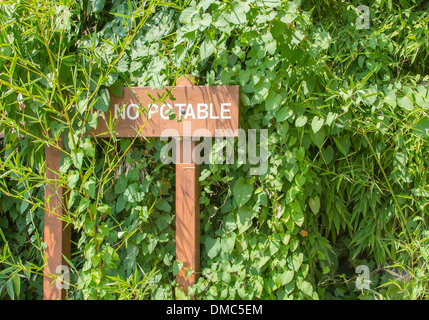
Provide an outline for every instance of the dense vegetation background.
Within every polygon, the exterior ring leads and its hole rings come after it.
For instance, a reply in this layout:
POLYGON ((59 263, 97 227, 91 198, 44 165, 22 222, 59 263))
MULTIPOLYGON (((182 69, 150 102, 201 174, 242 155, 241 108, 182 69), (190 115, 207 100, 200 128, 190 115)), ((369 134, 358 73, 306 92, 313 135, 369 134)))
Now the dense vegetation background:
POLYGON ((68 299, 160 299, 183 298, 174 278, 181 266, 175 259, 174 166, 160 163, 159 152, 164 143, 156 139, 89 139, 81 136, 98 123, 94 110, 106 110, 110 91, 120 96, 123 86, 149 86, 158 88, 174 84, 177 77, 186 73, 196 76, 199 85, 241 85, 241 128, 269 129, 269 169, 263 176, 249 176, 251 164, 205 165, 201 167, 201 278, 191 291, 199 299, 428 299, 428 148, 428 27, 429 13, 426 1, 255 0, 243 1, 124 1, 18 0, 0 2, 0 129, 6 133, 0 145, 0 295, 2 299, 41 299, 43 258, 44 146, 57 144, 64 132, 62 182, 67 191, 67 221, 72 227, 71 284, 68 299), (365 264, 370 272, 370 289, 358 289, 356 267, 365 264), (369 6, 370 29, 358 28, 357 22, 362 16, 357 5, 369 6))

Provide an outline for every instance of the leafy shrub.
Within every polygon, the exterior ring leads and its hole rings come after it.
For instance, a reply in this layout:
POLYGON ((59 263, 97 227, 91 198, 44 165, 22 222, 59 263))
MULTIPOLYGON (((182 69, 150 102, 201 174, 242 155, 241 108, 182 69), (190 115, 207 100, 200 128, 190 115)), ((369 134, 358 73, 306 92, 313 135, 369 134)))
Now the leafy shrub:
POLYGON ((177 76, 189 73, 197 77, 199 85, 241 85, 241 125, 242 129, 269 129, 269 169, 263 176, 249 176, 251 164, 205 165, 201 166, 201 276, 190 292, 200 299, 248 299, 427 298, 427 191, 426 180, 428 130, 428 9, 425 1, 276 1, 180 1, 172 3, 125 1, 84 1, 77 3, 57 0, 38 5, 35 1, 9 2, 0 7, 2 29, 0 55, 1 114, 0 127, 5 130, 1 162, 0 226, 2 231, 0 294, 3 298, 41 298, 41 288, 44 161, 43 146, 64 143, 61 178, 68 195, 66 221, 73 226, 72 283, 69 299, 170 298, 181 297, 175 278, 181 264, 175 260, 174 220, 174 167, 158 161, 163 142, 157 140, 80 138, 98 122, 93 110, 106 110, 110 91, 120 95, 124 86, 148 86, 159 88, 174 84, 177 76), (366 264, 371 271, 371 289, 357 290, 355 267, 366 264), (370 29, 357 28, 358 5, 370 7, 370 29))

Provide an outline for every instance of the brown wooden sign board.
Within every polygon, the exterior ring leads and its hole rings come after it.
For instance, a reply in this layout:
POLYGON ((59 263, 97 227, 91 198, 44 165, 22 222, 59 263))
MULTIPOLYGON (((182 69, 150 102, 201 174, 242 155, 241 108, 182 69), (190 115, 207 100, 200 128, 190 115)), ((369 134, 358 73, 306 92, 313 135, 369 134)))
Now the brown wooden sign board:
MULTIPOLYGON (((98 127, 90 133, 95 137, 100 138, 110 137, 107 123, 111 123, 117 137, 134 137, 138 136, 153 137, 205 137, 209 136, 216 137, 238 136, 239 122, 239 86, 192 86, 192 77, 182 78, 174 88, 168 87, 162 90, 156 90, 148 88, 125 88, 122 97, 111 96, 109 108, 105 114, 99 114, 98 127), (175 119, 170 120, 171 111, 175 113, 175 119)), ((199 165, 192 161, 184 163, 183 151, 176 165, 176 259, 183 262, 183 268, 176 277, 179 285, 187 295, 189 286, 193 285, 199 276, 200 258, 199 183, 199 165), (195 271, 192 275, 184 277, 188 267, 195 271)), ((65 264, 64 256, 70 259, 70 230, 64 226, 60 218, 64 211, 62 188, 58 188, 58 178, 56 174, 60 168, 61 150, 47 146, 45 153, 47 182, 45 188, 45 235, 47 263, 43 285, 44 299, 64 299, 65 290, 55 286, 49 276, 56 272, 59 263, 65 264)), ((185 150, 183 139, 176 139, 176 147, 185 150)), ((191 153, 197 142, 191 141, 191 148, 185 149, 191 153)))
POLYGON ((108 111, 104 114, 99 112, 98 121, 98 127, 91 133, 96 137, 109 137, 109 123, 113 121, 113 126, 117 137, 134 137, 138 135, 149 137, 160 137, 164 134, 171 137, 196 136, 220 136, 237 136, 239 125, 239 86, 177 86, 160 90, 147 88, 124 88, 122 98, 112 95, 108 111), (174 119, 169 118, 174 112, 174 119))

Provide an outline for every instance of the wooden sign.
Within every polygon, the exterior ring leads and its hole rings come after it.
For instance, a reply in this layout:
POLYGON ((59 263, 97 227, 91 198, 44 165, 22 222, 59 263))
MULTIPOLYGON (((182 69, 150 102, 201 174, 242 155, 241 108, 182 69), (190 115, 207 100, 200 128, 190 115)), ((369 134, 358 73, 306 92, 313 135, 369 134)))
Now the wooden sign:
POLYGON ((218 136, 238 136, 236 131, 239 127, 239 86, 177 86, 160 90, 147 88, 124 88, 122 98, 112 95, 111 96, 108 112, 98 114, 98 127, 91 133, 96 137, 106 137, 110 136, 108 128, 110 123, 115 130, 117 137, 134 137, 138 135, 149 137, 161 137, 163 133, 171 137, 196 136, 215 136, 217 130, 218 136), (190 126, 183 125, 190 122, 190 126))
MULTIPOLYGON (((112 96, 108 111, 99 115, 97 128, 90 133, 96 138, 110 137, 108 127, 113 128, 117 137, 134 137, 138 136, 153 137, 176 137, 176 148, 182 150, 176 164, 176 259, 183 262, 183 267, 177 276, 178 285, 188 294, 188 287, 196 282, 200 273, 200 249, 199 178, 200 174, 199 165, 190 157, 186 157, 185 151, 191 154, 197 143, 189 137, 226 136, 237 136, 239 127, 239 86, 192 86, 192 77, 187 76, 180 79, 176 87, 159 90, 140 88, 124 89, 122 98, 112 96), (190 267, 194 272, 186 278, 186 272, 190 267)), ((65 227, 60 218, 64 211, 62 188, 58 187, 58 176, 54 173, 59 171, 61 155, 61 148, 46 147, 46 173, 48 181, 45 188, 45 237, 47 262, 43 287, 45 299, 63 299, 65 291, 52 283, 49 275, 56 272, 59 263, 65 263, 63 255, 70 259, 70 230, 65 227)))

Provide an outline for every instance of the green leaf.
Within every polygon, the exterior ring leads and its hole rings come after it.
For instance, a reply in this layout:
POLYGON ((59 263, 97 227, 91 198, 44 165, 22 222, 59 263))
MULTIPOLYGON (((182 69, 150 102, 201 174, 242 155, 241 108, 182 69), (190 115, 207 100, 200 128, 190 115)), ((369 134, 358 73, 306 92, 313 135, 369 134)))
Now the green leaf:
POLYGON ((84 184, 84 189, 91 198, 93 199, 95 198, 95 194, 96 180, 94 177, 90 177, 84 184))
POLYGON ((211 172, 211 171, 207 169, 203 169, 205 170, 202 170, 200 174, 199 181, 204 181, 210 176, 211 172))
POLYGON ((390 105, 391 107, 395 108, 397 106, 397 102, 396 91, 394 90, 390 90, 386 96, 385 95, 384 101, 390 105))
POLYGON ((250 199, 253 193, 253 185, 251 184, 242 177, 240 177, 235 183, 233 189, 233 195, 238 205, 238 207, 240 207, 247 203, 250 199))
POLYGON ((293 220, 296 224, 296 226, 297 224, 300 228, 304 222, 304 220, 305 218, 303 213, 301 212, 293 212, 292 215, 293 220))
POLYGON ((115 189, 114 187, 115 194, 120 194, 124 193, 128 185, 127 182, 126 178, 124 176, 120 176, 115 182, 115 189))
POLYGON ((132 183, 134 184, 129 185, 126 189, 123 194, 124 199, 125 199, 129 202, 135 202, 135 195, 138 191, 138 187, 137 183, 132 183))
MULTIPOLYGON (((125 260, 125 264, 128 270, 132 270, 135 266, 136 260, 137 255, 138 257, 139 251, 139 247, 135 245, 132 244, 128 246, 127 253, 125 260)), ((155 242, 152 239, 151 243, 155 242)))
POLYGON ((312 297, 313 291, 313 287, 310 283, 306 281, 302 281, 299 286, 300 290, 305 294, 311 297, 312 297))
POLYGON ((4 198, 2 197, 1 205, 4 211, 9 211, 12 206, 13 206, 14 202, 14 198, 10 197, 6 197, 4 198))
POLYGON ((237 225, 235 222, 233 217, 231 213, 227 215, 226 216, 224 219, 224 228, 225 232, 229 233, 234 231, 237 227, 237 225))
POLYGON ((412 128, 413 132, 422 136, 426 139, 429 135, 429 118, 427 117, 422 117, 420 121, 416 123, 414 127, 412 128))
POLYGON ((242 206, 238 211, 237 214, 237 223, 239 234, 241 234, 247 230, 252 224, 252 218, 253 214, 251 210, 246 206, 242 206))
POLYGON ((337 147, 341 153, 345 156, 348 154, 349 149, 351 145, 350 139, 351 138, 347 135, 339 137, 338 138, 338 139, 334 137, 334 141, 335 141, 337 147))
POLYGON ((405 97, 397 98, 398 105, 402 108, 408 111, 412 111, 413 107, 413 103, 412 98, 411 98, 408 96, 403 96, 405 97))
POLYGON ((169 120, 174 120, 176 118, 176 114, 173 109, 168 109, 164 114, 169 116, 169 120))
POLYGON ((15 295, 13 285, 13 283, 11 279, 10 278, 7 282, 6 280, 6 286, 7 292, 9 296, 13 301, 15 299, 15 295))
POLYGON ((269 42, 266 45, 266 49, 269 54, 274 55, 276 51, 277 47, 277 44, 275 40, 273 40, 269 42))
POLYGON ((71 150, 71 155, 72 161, 74 165, 77 169, 81 169, 82 167, 83 160, 84 154, 83 150, 79 148, 76 153, 75 149, 71 150))
POLYGON ((96 255, 93 255, 91 259, 92 263, 92 264, 95 268, 101 261, 100 255, 98 254, 94 254, 96 255))
POLYGON ((98 13, 100 13, 104 8, 105 4, 105 0, 92 0, 92 2, 93 12, 98 13))
POLYGON ((221 247, 221 242, 219 238, 215 239, 213 239, 209 237, 207 237, 205 241, 205 249, 208 256, 212 259, 218 255, 220 251, 221 247))
POLYGON ((116 206, 116 213, 117 213, 121 212, 125 207, 126 203, 125 197, 124 199, 123 194, 120 194, 117 199, 116 206))
POLYGON ((310 132, 310 137, 314 144, 320 149, 324 144, 326 135, 325 132, 324 128, 323 127, 316 133, 310 132))
POLYGON ((19 299, 20 292, 21 278, 17 275, 15 275, 12 279, 14 290, 15 293, 17 298, 19 299))
POLYGON ((295 271, 298 271, 303 261, 303 253, 298 253, 300 254, 294 254, 292 258, 292 262, 293 268, 295 271))
POLYGON ((316 133, 321 129, 324 123, 324 119, 317 116, 315 116, 312 121, 312 124, 311 124, 313 132, 316 133))
POLYGON ((231 276, 230 272, 224 271, 226 272, 222 272, 221 278, 223 282, 227 284, 231 282, 231 276))
POLYGON ((98 124, 98 116, 97 112, 92 112, 94 113, 90 113, 87 118, 88 123, 92 128, 96 129, 98 124))
POLYGON ((296 1, 288 1, 287 4, 286 8, 283 12, 283 10, 279 10, 279 17, 282 22, 286 24, 288 24, 292 23, 297 16, 296 10, 297 12, 298 5, 296 1))
POLYGON ((206 59, 211 56, 214 52, 215 51, 215 47, 212 41, 207 39, 205 39, 201 45, 200 50, 200 59, 202 60, 206 59))
POLYGON ((338 114, 330 112, 329 112, 326 119, 326 123, 329 127, 333 122, 336 118, 337 118, 338 114))
POLYGON ((285 121, 293 115, 293 111, 287 106, 283 106, 277 113, 276 116, 276 120, 279 122, 285 121))
POLYGON ((91 271, 91 275, 92 279, 97 286, 101 281, 102 277, 102 271, 99 269, 92 269, 91 271))
POLYGON ((231 13, 225 15, 225 19, 230 22, 236 25, 243 24, 247 22, 246 13, 249 9, 249 5, 245 2, 234 1, 231 5, 231 13))
POLYGON ((181 14, 179 18, 180 21, 183 22, 189 23, 194 15, 198 13, 198 12, 195 8, 191 7, 184 9, 181 14))
POLYGON ((319 212, 320 208, 320 199, 317 195, 316 197, 312 198, 309 199, 309 204, 310 208, 313 213, 313 214, 317 214, 319 212))
MULTIPOLYGON (((293 36, 291 42, 296 45, 297 45, 305 38, 306 34, 301 31, 302 30, 296 29, 295 29, 293 33, 293 36)), ((286 21, 291 19, 286 19, 282 22, 288 23, 290 23, 286 21)))
POLYGON ((123 83, 121 79, 117 79, 109 88, 113 95, 117 96, 118 97, 122 98, 124 86, 123 87, 123 83))
POLYGON ((306 116, 301 116, 296 119, 295 124, 296 127, 300 127, 304 126, 307 122, 307 120, 308 120, 306 116))
POLYGON ((181 261, 175 260, 173 264, 173 275, 176 276, 180 271, 183 267, 183 262, 181 261))
MULTIPOLYGON (((368 104, 370 106, 374 105, 375 102, 379 93, 379 91, 376 85, 375 86, 371 86, 365 90, 364 89, 365 93, 362 97, 364 102, 368 104)), ((376 68, 376 66, 374 66, 372 69, 376 68)), ((368 62, 367 63, 368 65, 368 62)))
POLYGON ((84 143, 81 144, 81 147, 85 155, 90 157, 94 157, 95 155, 95 148, 92 144, 90 139, 87 137, 86 136, 84 143))
MULTIPOLYGON (((93 236, 94 234, 94 230, 95 222, 96 221, 87 219, 84 223, 84 227, 85 231, 88 235, 93 236)), ((85 255, 89 260, 95 253, 95 247, 91 247, 90 249, 86 251, 85 255)))
POLYGON ((320 49, 324 50, 328 48, 329 46, 330 40, 332 39, 329 34, 328 32, 322 31, 324 32, 316 33, 314 38, 315 42, 319 47, 320 45, 320 49))
POLYGON ((98 99, 94 105, 94 108, 103 112, 107 112, 109 107, 110 97, 109 90, 106 88, 100 90, 98 99))
POLYGON ((271 82, 263 80, 254 86, 254 91, 255 93, 252 98, 252 103, 256 104, 261 103, 266 99, 269 93, 269 91, 271 87, 271 82))
POLYGON ((98 205, 97 210, 100 212, 106 214, 110 214, 111 212, 111 207, 107 204, 103 204, 99 206, 98 205))
POLYGON ((76 184, 79 179, 79 172, 75 171, 74 170, 73 174, 70 175, 67 180, 68 181, 68 185, 70 189, 73 189, 76 185, 76 184))
POLYGON ((230 237, 223 237, 221 240, 222 251, 224 252, 231 253, 233 250, 235 245, 236 235, 235 233, 232 233, 230 237))
POLYGON ((281 285, 283 286, 291 282, 293 278, 294 274, 294 272, 293 270, 290 270, 283 272, 280 276, 281 285))
POLYGON ((273 110, 279 107, 282 100, 282 96, 280 94, 270 93, 267 98, 265 102, 266 110, 273 110))
POLYGON ((327 148, 322 148, 322 156, 326 164, 330 164, 334 157, 334 151, 332 147, 332 146, 329 145, 327 148))
POLYGON ((169 212, 171 211, 171 207, 169 203, 164 199, 162 200, 161 201, 156 203, 155 207, 159 210, 167 212, 169 212))
POLYGON ((188 267, 185 273, 185 278, 189 277, 190 276, 194 273, 194 269, 193 271, 192 267, 188 267))

